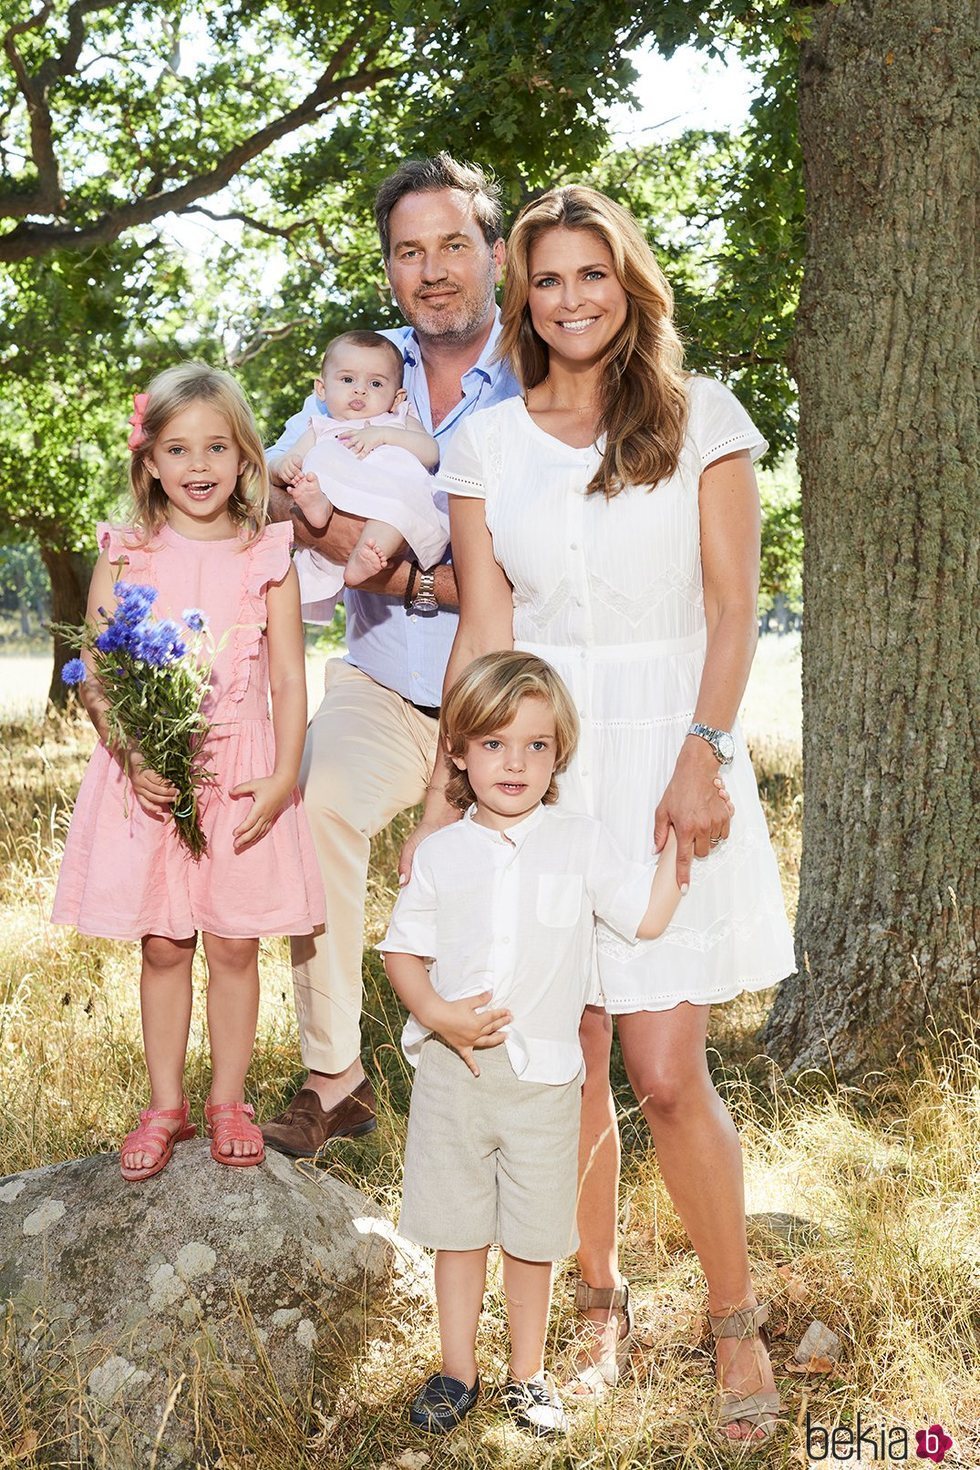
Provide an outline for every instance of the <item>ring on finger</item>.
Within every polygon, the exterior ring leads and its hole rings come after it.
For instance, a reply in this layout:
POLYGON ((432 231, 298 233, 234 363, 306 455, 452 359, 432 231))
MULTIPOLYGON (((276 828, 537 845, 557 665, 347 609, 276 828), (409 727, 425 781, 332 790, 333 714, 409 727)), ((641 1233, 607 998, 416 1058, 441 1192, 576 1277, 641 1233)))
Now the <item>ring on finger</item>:
POLYGON ((710 848, 714 849, 718 846, 722 839, 719 837, 714 837, 709 840, 709 844, 710 848))

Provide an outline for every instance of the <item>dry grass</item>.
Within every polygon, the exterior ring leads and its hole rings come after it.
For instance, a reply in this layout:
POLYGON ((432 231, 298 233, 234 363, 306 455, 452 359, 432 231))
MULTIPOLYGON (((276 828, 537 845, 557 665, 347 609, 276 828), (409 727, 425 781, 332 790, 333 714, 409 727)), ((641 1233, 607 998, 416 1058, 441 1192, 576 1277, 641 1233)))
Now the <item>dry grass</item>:
MULTIPOLYGON (((714 1071, 742 1130, 750 1213, 796 1215, 815 1226, 803 1243, 787 1246, 765 1229, 753 1231, 753 1259, 760 1290, 773 1301, 774 1357, 790 1415, 827 1425, 863 1421, 912 1429, 941 1421, 956 1440, 946 1466, 980 1463, 980 1050, 974 1037, 940 1039, 934 1062, 914 1078, 890 1077, 879 1095, 828 1086, 802 1097, 775 1075, 758 1053, 757 1032, 767 1004, 765 996, 746 998, 718 1011, 712 1036, 714 1071), (844 1338, 844 1360, 834 1374, 800 1377, 783 1371, 800 1336, 815 1316, 844 1338)), ((652 1148, 619 1071, 625 1159, 622 1200, 624 1267, 639 1297, 640 1340, 631 1381, 597 1411, 580 1410, 567 1446, 538 1444, 508 1427, 491 1397, 447 1442, 421 1441, 404 1424, 405 1398, 436 1359, 435 1327, 414 1303, 393 1298, 367 1327, 363 1350, 334 1365, 314 1404, 286 1406, 260 1366, 246 1401, 230 1393, 218 1368, 201 1366, 182 1389, 197 1401, 204 1463, 263 1470, 423 1465, 404 1454, 428 1455, 431 1467, 666 1467, 709 1470, 735 1461, 769 1467, 806 1465, 802 1429, 793 1428, 766 1448, 741 1454, 717 1447, 706 1432, 711 1394, 710 1360, 702 1334, 703 1293, 698 1268, 661 1184, 652 1148)), ((47 924, 61 838, 91 736, 67 718, 43 726, 28 721, 2 729, 4 816, 0 837, 0 1091, 0 1175, 114 1147, 144 1099, 135 948, 87 939, 47 924)), ((397 1044, 401 1021, 374 951, 366 952, 367 1039, 383 1117, 377 1134, 336 1148, 330 1167, 395 1215, 409 1079, 397 1044)), ((99 1465, 103 1440, 80 1389, 32 1388, 21 1376, 9 1335, 0 1345, 0 1465, 99 1465)), ((263 946, 264 998, 251 1084, 253 1100, 268 1115, 290 1091, 299 1075, 285 946, 279 940, 263 946)), ((800 776, 798 749, 789 743, 753 751, 792 908, 798 867, 800 776)), ((376 842, 372 864, 368 941, 380 936, 395 893, 392 875, 403 822, 376 842)), ((503 1298, 493 1282, 479 1351, 490 1384, 506 1362, 503 1298)), ((206 1043, 196 1019, 189 1068, 191 1099, 198 1105, 206 1090, 206 1043)), ((559 1360, 573 1328, 563 1280, 556 1294, 553 1343, 559 1360)))

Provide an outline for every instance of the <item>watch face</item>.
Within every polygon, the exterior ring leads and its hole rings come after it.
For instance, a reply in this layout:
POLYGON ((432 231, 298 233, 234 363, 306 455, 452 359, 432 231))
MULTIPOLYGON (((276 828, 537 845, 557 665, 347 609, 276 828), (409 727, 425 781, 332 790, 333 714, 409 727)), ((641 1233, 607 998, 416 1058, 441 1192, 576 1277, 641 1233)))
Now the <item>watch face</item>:
POLYGON ((722 732, 718 734, 717 743, 717 747, 723 762, 727 764, 733 760, 735 749, 735 743, 732 734, 728 732, 722 732))

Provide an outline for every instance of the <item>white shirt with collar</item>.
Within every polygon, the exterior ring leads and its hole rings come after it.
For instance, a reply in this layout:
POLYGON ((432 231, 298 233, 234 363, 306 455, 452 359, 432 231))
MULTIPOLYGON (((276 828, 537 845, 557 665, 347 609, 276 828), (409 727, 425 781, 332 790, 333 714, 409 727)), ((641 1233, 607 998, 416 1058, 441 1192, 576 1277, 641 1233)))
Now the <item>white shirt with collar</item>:
MULTIPOLYGON (((512 1014, 505 1044, 516 1076, 531 1083, 564 1084, 576 1079, 584 1065, 577 1032, 585 1004, 602 1003, 592 988, 594 925, 596 915, 631 943, 648 906, 655 863, 643 864, 626 859, 609 833, 596 818, 541 806, 502 833, 473 821, 474 807, 458 822, 426 838, 415 851, 411 879, 398 897, 381 951, 413 954, 429 961, 432 986, 448 1001, 492 990, 491 1008, 507 1008, 512 1014)), ((411 1014, 402 1035, 402 1048, 413 1066, 429 1033, 411 1014)))
MULTIPOLYGON (((406 611, 402 598, 349 589, 345 590, 347 661, 383 686, 426 708, 441 704, 443 678, 459 619, 454 609, 440 609, 436 614, 422 615, 406 611)), ((427 380, 415 329, 408 326, 384 330, 381 334, 394 342, 404 356, 403 388, 427 432, 434 434, 442 454, 456 429, 471 414, 519 393, 518 385, 507 364, 494 359, 501 330, 499 308, 489 337, 477 361, 461 378, 462 400, 433 430, 427 380)), ((278 440, 266 451, 269 458, 287 454, 305 432, 312 416, 326 412, 323 403, 311 392, 300 411, 288 420, 278 440)), ((444 512, 448 510, 448 498, 433 480, 434 497, 444 512)))

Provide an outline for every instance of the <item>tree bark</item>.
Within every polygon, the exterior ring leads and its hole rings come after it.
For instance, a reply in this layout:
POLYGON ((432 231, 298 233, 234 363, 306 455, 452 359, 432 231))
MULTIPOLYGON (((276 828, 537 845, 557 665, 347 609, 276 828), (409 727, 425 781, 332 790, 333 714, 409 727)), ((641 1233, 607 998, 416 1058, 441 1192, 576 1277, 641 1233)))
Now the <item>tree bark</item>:
MULTIPOLYGON (((51 581, 51 623, 80 626, 84 620, 92 567, 89 559, 82 553, 67 551, 42 545, 39 551, 51 581)), ((65 661, 76 655, 76 650, 70 647, 59 633, 55 632, 53 636, 54 663, 48 695, 49 701, 57 707, 64 707, 67 701, 67 690, 61 679, 61 670, 65 661)))
POLYGON ((973 62, 975 17, 969 0, 848 0, 821 7, 800 61, 800 124, 807 202, 808 240, 796 344, 804 534, 803 737, 805 804, 797 951, 802 971, 782 986, 766 1029, 767 1047, 792 1073, 815 1066, 852 1080, 914 1048, 940 1026, 958 1027, 976 992, 980 826, 980 513, 976 475, 977 403, 973 370, 977 320, 973 62))

